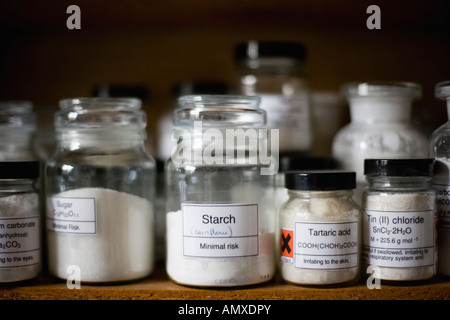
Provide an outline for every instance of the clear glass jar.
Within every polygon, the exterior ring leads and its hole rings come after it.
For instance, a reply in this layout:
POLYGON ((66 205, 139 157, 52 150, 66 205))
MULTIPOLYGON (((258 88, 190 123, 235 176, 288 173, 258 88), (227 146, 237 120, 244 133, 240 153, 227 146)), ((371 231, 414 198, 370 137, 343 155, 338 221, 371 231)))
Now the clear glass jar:
POLYGON ((33 110, 33 104, 28 101, 0 101, 0 136, 2 137, 0 140, 0 161, 31 161, 38 160, 33 151, 32 140, 37 128, 37 121, 36 116, 33 110))
POLYGON ((179 99, 179 108, 174 112, 175 134, 178 138, 177 149, 172 155, 166 166, 166 199, 167 213, 166 217, 167 239, 166 269, 170 278, 179 284, 208 287, 225 287, 251 285, 269 281, 275 274, 274 255, 274 233, 272 220, 273 214, 273 172, 264 172, 271 164, 262 158, 261 149, 267 135, 262 134, 266 114, 259 106, 259 97, 208 95, 201 96, 184 96, 179 99))
POLYGON ((292 152, 306 154, 311 151, 313 144, 313 136, 311 108, 311 96, 309 80, 303 70, 306 53, 305 47, 301 43, 281 42, 266 42, 250 41, 246 43, 238 44, 235 48, 234 56, 238 74, 236 93, 247 95, 257 95, 261 97, 261 108, 267 112, 267 127, 273 129, 279 129, 279 147, 280 153, 292 152))
POLYGON ((350 83, 343 85, 341 89, 342 93, 349 100, 351 122, 337 132, 333 141, 332 154, 340 163, 341 169, 356 171, 357 175, 357 187, 354 198, 357 203, 361 203, 362 192, 366 184, 364 176, 364 159, 369 158, 422 158, 428 156, 428 141, 424 134, 414 127, 410 121, 412 102, 421 96, 421 88, 417 83, 395 82, 375 83, 350 83))
POLYGON ((347 285, 359 280, 360 268, 361 209, 352 199, 353 190, 356 184, 354 172, 347 172, 322 170, 318 171, 287 172, 285 185, 288 190, 289 198, 283 205, 279 214, 280 240, 280 269, 282 278, 288 282, 302 285, 327 286, 347 285))
POLYGON ((155 160, 145 152, 144 142, 146 138, 146 114, 141 109, 140 99, 124 98, 79 98, 59 101, 61 110, 55 114, 55 125, 57 145, 55 154, 48 161, 46 170, 47 216, 47 233, 49 264, 49 270, 52 275, 64 279, 73 276, 70 272, 74 267, 82 282, 103 283, 134 280, 148 276, 154 269, 154 226, 155 160))
POLYGON ((436 216, 435 192, 432 187, 433 165, 434 159, 365 159, 365 173, 368 183, 363 196, 363 250, 364 272, 379 280, 401 283, 431 279, 436 273, 436 257, 437 253, 435 224, 436 216))
POLYGON ((34 279, 40 274, 42 268, 41 255, 41 233, 39 197, 39 192, 37 188, 37 183, 40 173, 39 161, 21 161, 19 162, 0 162, 0 230, 1 234, 0 243, 0 283, 9 283, 34 279))
POLYGON ((440 275, 450 276, 450 81, 445 81, 437 84, 435 88, 435 94, 436 98, 442 99, 446 100, 447 104, 448 121, 434 131, 430 139, 430 152, 429 156, 435 158, 433 185, 437 193, 437 200, 438 222, 437 226, 438 238, 438 246, 439 250, 438 254, 437 271, 440 275))

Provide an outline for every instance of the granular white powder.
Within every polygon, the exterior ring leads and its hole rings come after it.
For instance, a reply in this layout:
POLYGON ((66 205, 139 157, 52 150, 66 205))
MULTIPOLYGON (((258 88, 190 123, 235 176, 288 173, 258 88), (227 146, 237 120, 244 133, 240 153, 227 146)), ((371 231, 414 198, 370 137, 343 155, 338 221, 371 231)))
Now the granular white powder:
MULTIPOLYGON (((281 229, 294 230, 296 222, 312 222, 342 223, 345 222, 354 223, 359 221, 360 212, 358 208, 351 205, 347 198, 335 197, 330 194, 325 196, 327 192, 320 192, 324 195, 320 197, 312 197, 306 201, 300 198, 294 198, 283 206, 280 211, 279 224, 281 229)), ((289 282, 308 285, 332 285, 350 282, 358 278, 360 269, 359 262, 359 239, 360 236, 359 223, 357 223, 357 234, 355 235, 355 242, 358 242, 358 246, 356 249, 356 266, 348 268, 322 270, 318 269, 300 268, 296 267, 292 261, 286 262, 282 256, 280 265, 280 269, 283 279, 289 282)), ((297 244, 293 243, 294 247, 297 244)))
POLYGON ((272 232, 260 232, 259 237, 259 252, 258 256, 236 257, 212 258, 202 257, 188 257, 183 255, 183 220, 182 211, 168 212, 166 218, 167 232, 166 237, 167 245, 166 268, 168 274, 171 279, 176 282, 182 284, 211 287, 212 286, 218 287, 248 285, 260 283, 272 279, 275 271, 273 256, 274 249, 273 245, 274 235, 272 232))
POLYGON ((154 263, 154 250, 153 211, 152 204, 147 200, 134 195, 109 189, 95 188, 83 188, 63 192, 52 196, 51 198, 66 198, 68 203, 78 198, 95 198, 96 226, 95 234, 71 233, 51 230, 52 221, 48 217, 52 217, 51 208, 47 210, 47 230, 49 265, 49 270, 52 275, 64 279, 69 278, 68 267, 74 265, 80 268, 82 282, 111 282, 133 280, 147 276, 153 271, 154 263))
POLYGON ((39 275, 41 268, 40 227, 39 198, 37 193, 24 193, 4 197, 0 197, 0 223, 2 227, 0 231, 0 283, 14 282, 32 279, 39 275), (15 260, 8 263, 7 258, 15 260), (10 245, 16 247, 7 249, 10 245))
POLYGON ((435 194, 419 193, 389 193, 369 194, 364 197, 364 207, 366 211, 363 216, 364 240, 364 251, 363 258, 367 269, 370 257, 377 268, 374 277, 384 280, 403 281, 425 280, 434 276, 436 272, 436 258, 434 225, 435 221, 435 194), (417 224, 411 223, 393 224, 393 218, 398 217, 424 217, 424 222, 417 224), (368 211, 378 213, 373 222, 369 223, 368 211), (381 216, 389 217, 389 222, 378 222, 381 216), (429 261, 428 266, 420 266, 423 261, 429 261), (372 241, 369 237, 374 230, 380 230, 372 234, 372 241), (377 247, 375 253, 370 247, 377 247), (424 253, 427 246, 428 254, 424 253))

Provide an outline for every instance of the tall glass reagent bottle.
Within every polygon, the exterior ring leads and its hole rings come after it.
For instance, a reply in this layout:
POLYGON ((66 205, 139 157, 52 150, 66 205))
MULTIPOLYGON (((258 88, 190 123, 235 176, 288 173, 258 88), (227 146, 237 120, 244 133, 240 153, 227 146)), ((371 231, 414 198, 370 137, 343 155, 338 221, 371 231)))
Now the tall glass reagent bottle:
POLYGON ((434 177, 433 184, 437 192, 437 200, 438 222, 437 226, 438 236, 438 249, 439 247, 438 257, 437 270, 440 275, 450 276, 450 85, 450 81, 445 81, 437 84, 435 88, 435 94, 436 98, 447 100, 447 111, 449 116, 449 120, 444 124, 435 130, 430 139, 430 156, 435 158, 434 177))
POLYGON ((179 284, 212 287, 228 287, 257 284, 271 280, 275 272, 274 249, 274 235, 275 213, 273 209, 273 184, 275 171, 268 174, 263 171, 269 165, 262 156, 260 147, 267 142, 260 130, 264 126, 266 114, 259 106, 259 98, 244 96, 205 96, 184 96, 179 99, 179 108, 174 112, 175 134, 178 138, 177 149, 172 155, 166 166, 166 200, 167 214, 166 218, 167 238, 166 270, 170 278, 179 284))
POLYGON ((155 162, 144 150, 146 115, 141 109, 141 100, 129 98, 81 98, 62 100, 60 104, 61 111, 55 114, 55 124, 57 144, 56 152, 48 161, 46 170, 47 212, 47 236, 50 273, 54 276, 64 279, 78 275, 81 282, 103 283, 134 280, 148 276, 154 269, 154 233, 153 226, 155 170, 155 162))
POLYGON ((306 154, 310 152, 313 143, 310 88, 309 82, 303 70, 306 53, 305 47, 301 43, 281 42, 267 42, 249 41, 248 43, 238 44, 235 48, 234 56, 238 71, 237 93, 247 95, 257 95, 261 97, 261 108, 267 112, 267 128, 279 129, 279 147, 280 153, 291 153, 306 154))
POLYGON ((0 101, 0 161, 23 161, 38 160, 32 149, 32 136, 36 133, 37 125, 36 115, 33 110, 33 104, 28 101, 0 101))
POLYGON ((349 83, 342 86, 341 92, 349 100, 351 122, 340 130, 335 136, 332 149, 333 157, 338 160, 342 169, 357 171, 357 187, 355 191, 354 198, 357 203, 361 203, 362 191, 366 184, 364 174, 364 160, 368 158, 424 158, 428 156, 428 141, 424 134, 414 127, 410 121, 412 102, 421 96, 421 86, 415 83, 403 82, 388 82, 384 83, 349 83))

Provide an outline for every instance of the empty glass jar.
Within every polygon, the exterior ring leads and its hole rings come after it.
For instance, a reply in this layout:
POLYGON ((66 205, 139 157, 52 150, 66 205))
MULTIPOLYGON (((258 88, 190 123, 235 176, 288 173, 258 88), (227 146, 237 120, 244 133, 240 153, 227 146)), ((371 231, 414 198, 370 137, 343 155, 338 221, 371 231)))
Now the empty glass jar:
POLYGON ((184 96, 179 99, 179 107, 174 114, 175 130, 174 134, 178 139, 177 148, 166 165, 166 215, 167 241, 166 270, 171 279, 180 284, 211 287, 225 287, 255 284, 271 280, 275 273, 274 255, 273 173, 277 172, 270 169, 272 158, 267 156, 262 149, 267 141, 264 129, 266 114, 259 106, 259 97, 203 95, 204 96, 184 96))
POLYGON ((252 40, 246 43, 238 44, 235 48, 234 56, 238 75, 236 91, 240 94, 249 95, 258 95, 261 99, 261 108, 267 112, 267 128, 279 129, 279 147, 280 153, 291 153, 306 154, 310 152, 313 144, 311 105, 311 96, 309 80, 304 71, 304 64, 306 57, 306 49, 301 43, 289 42, 256 41, 252 40))
POLYGON ((144 151, 144 142, 146 138, 146 115, 141 109, 140 100, 129 98, 79 98, 59 101, 61 110, 55 114, 55 124, 57 145, 55 154, 48 161, 46 170, 47 214, 47 233, 49 264, 49 272, 58 278, 69 279, 77 278, 82 282, 112 282, 133 280, 147 276, 153 271, 154 261, 154 223, 155 161, 144 151))

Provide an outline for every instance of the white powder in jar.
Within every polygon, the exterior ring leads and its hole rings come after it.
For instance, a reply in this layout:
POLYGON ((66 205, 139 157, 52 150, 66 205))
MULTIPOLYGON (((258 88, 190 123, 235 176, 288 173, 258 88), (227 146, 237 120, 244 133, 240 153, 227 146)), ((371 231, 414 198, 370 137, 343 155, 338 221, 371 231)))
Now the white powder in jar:
POLYGON ((143 198, 130 194, 109 189, 97 188, 82 188, 59 193, 48 198, 47 203, 47 233, 49 264, 49 270, 52 275, 64 279, 69 278, 68 267, 74 265, 80 268, 81 282, 111 282, 133 280, 148 276, 154 269, 154 247, 153 208, 151 202, 143 198), (95 219, 87 225, 81 221, 69 220, 75 215, 83 216, 87 212, 80 212, 84 209, 88 211, 95 210, 95 219), (95 198, 95 207, 91 207, 92 202, 84 202, 95 198), (63 228, 74 224, 68 229, 63 228), (71 209, 75 213, 70 213, 71 209))
MULTIPOLYGON (((348 283, 358 279, 360 270, 359 255, 360 250, 359 246, 360 230, 359 222, 360 216, 360 212, 357 206, 353 204, 347 198, 336 197, 329 193, 329 196, 325 196, 327 192, 318 192, 323 194, 319 197, 312 197, 307 200, 299 198, 295 198, 286 203, 281 209, 279 220, 280 229, 288 230, 292 231, 292 238, 296 239, 295 231, 296 223, 311 223, 311 225, 325 223, 329 227, 340 225, 346 227, 352 224, 353 233, 351 237, 356 245, 348 256, 351 262, 342 264, 341 267, 328 265, 328 266, 322 265, 323 269, 316 268, 300 267, 296 266, 295 259, 303 259, 303 257, 295 257, 296 248, 290 248, 294 253, 291 258, 286 258, 281 254, 280 270, 283 279, 292 283, 308 285, 334 285, 348 283)), ((319 262, 327 260, 332 261, 327 258, 320 257, 318 254, 311 260, 319 262)), ((316 243, 327 243, 325 237, 317 237, 316 243)), ((339 239, 336 236, 332 243, 338 243, 339 239)), ((292 246, 297 245, 293 239, 292 246)), ((313 253, 319 253, 321 250, 317 250, 313 253)))
POLYGON ((437 253, 435 246, 435 210, 435 196, 431 193, 410 192, 412 193, 389 193, 367 194, 364 198, 365 213, 363 217, 363 258, 366 269, 369 264, 376 266, 374 277, 384 280, 401 281, 408 281, 425 280, 434 276, 436 272, 435 264, 437 253), (399 222, 394 222, 395 217, 399 222))
POLYGON ((37 277, 41 270, 40 222, 39 201, 39 197, 37 193, 21 193, 0 198, 0 283, 4 283, 28 280, 37 277))
POLYGON ((235 286, 255 284, 271 280, 275 272, 275 266, 273 258, 274 252, 274 233, 259 231, 259 252, 257 256, 212 258, 206 257, 188 257, 184 255, 183 240, 183 215, 181 210, 167 213, 166 220, 167 231, 166 238, 167 243, 166 268, 169 277, 174 281, 181 284, 211 287, 218 287, 235 286))

